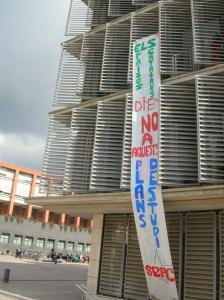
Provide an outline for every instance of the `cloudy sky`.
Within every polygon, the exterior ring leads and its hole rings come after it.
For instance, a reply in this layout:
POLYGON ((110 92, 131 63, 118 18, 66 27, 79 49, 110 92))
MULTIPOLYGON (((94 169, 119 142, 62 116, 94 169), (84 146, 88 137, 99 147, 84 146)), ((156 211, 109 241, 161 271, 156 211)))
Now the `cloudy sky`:
POLYGON ((70 37, 64 37, 65 25, 69 8, 70 0, 0 0, 0 35, 1 39, 0 56, 0 101, 1 105, 0 114, 0 160, 26 167, 40 170, 42 167, 43 155, 48 124, 48 112, 51 108, 52 103, 60 53, 60 43, 70 37))

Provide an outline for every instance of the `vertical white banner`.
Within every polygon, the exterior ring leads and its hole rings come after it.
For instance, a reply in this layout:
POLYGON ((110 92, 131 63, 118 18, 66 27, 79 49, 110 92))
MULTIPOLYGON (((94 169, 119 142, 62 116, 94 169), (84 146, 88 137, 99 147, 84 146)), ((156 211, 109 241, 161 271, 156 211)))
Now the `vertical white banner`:
POLYGON ((134 42, 133 50, 133 100, 132 123, 131 182, 131 187, 132 201, 139 243, 145 272, 150 298, 153 300, 177 300, 178 298, 174 273, 169 246, 162 196, 161 187, 158 183, 158 163, 159 129, 160 97, 160 61, 159 54, 160 48, 158 35, 153 35, 134 42))

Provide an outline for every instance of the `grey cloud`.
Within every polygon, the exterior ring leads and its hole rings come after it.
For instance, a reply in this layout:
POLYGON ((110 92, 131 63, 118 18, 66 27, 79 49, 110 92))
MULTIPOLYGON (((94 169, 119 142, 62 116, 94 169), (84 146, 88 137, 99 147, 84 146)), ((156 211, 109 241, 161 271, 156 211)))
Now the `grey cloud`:
POLYGON ((44 139, 32 135, 26 134, 16 134, 12 133, 6 134, 0 132, 0 149, 1 147, 0 156, 0 160, 27 167, 34 169, 40 170, 42 165, 44 148, 45 147, 45 143, 44 139))
MULTIPOLYGON (((0 34, 2 41, 0 51, 0 66, 1 70, 0 83, 0 102, 1 106, 0 115, 0 129, 1 133, 8 137, 14 134, 20 136, 28 136, 42 140, 46 138, 48 123, 48 112, 51 108, 55 84, 60 53, 60 43, 65 39, 64 32, 70 0, 1 0, 0 19, 0 34)), ((7 143, 11 153, 7 160, 7 151, 4 147, 4 155, 2 146, 0 149, 0 156, 4 156, 5 160, 9 161, 13 159, 13 154, 10 148, 10 143, 7 143)), ((24 158, 22 162, 18 159, 14 161, 27 167, 31 167, 32 160, 24 158)), ((43 158, 43 153, 39 153, 39 158, 34 159, 39 162, 36 166, 40 168, 40 162, 43 158)), ((17 156, 16 150, 14 155, 17 156)))

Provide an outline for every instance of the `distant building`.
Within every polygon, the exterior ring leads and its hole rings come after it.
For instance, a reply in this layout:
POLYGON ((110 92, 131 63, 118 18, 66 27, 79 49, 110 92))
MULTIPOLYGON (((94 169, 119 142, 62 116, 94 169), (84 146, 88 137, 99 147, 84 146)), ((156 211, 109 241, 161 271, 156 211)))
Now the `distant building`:
POLYGON ((78 217, 72 217, 63 213, 57 214, 41 208, 37 206, 28 205, 24 202, 24 198, 30 196, 35 196, 46 195, 39 192, 41 176, 40 172, 17 166, 0 161, 0 251, 14 251, 19 248, 25 250, 29 250, 43 252, 49 252, 52 247, 63 252, 84 253, 88 253, 90 250, 91 220, 78 217))

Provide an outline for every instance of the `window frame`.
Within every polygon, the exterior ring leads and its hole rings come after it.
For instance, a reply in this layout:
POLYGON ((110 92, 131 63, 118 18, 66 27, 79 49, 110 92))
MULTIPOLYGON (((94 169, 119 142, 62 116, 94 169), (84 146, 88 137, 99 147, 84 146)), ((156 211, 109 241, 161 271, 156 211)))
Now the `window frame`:
POLYGON ((45 246, 45 239, 43 238, 37 238, 36 242, 36 246, 40 248, 44 248, 45 246), (41 246, 40 243, 38 242, 43 241, 43 243, 41 246))
POLYGON ((10 234, 6 233, 1 233, 0 236, 0 243, 3 244, 9 244, 10 238, 10 234), (7 240, 6 238, 7 236, 7 240))

